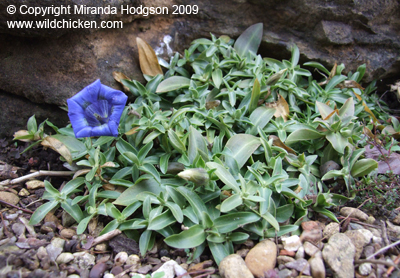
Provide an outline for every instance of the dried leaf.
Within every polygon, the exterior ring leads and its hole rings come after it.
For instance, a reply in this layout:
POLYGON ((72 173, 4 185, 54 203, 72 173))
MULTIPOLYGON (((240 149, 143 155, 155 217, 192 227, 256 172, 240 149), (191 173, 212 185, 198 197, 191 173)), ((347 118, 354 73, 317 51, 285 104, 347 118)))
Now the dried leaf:
POLYGON ((284 144, 279 138, 280 137, 278 137, 274 135, 270 135, 269 138, 273 140, 273 145, 284 149, 288 152, 293 154, 296 155, 296 152, 292 149, 284 144))
POLYGON ((274 116, 277 118, 281 116, 283 117, 284 121, 287 121, 289 113, 289 106, 285 99, 279 94, 277 94, 278 96, 278 100, 274 102, 268 103, 266 103, 266 107, 276 109, 274 116))
POLYGON ((125 133, 125 135, 132 135, 136 133, 138 128, 140 127, 138 126, 139 127, 135 127, 125 133))
POLYGON ((114 71, 112 74, 115 80, 121 84, 123 85, 124 91, 129 91, 129 87, 128 89, 122 82, 122 80, 129 80, 131 79, 124 74, 120 72, 114 71))
POLYGON ((15 141, 16 140, 17 140, 25 142, 30 142, 34 141, 33 138, 33 136, 26 130, 20 130, 16 132, 15 132, 13 136, 15 141))
POLYGON ((337 87, 341 89, 348 88, 357 88, 361 90, 365 90, 364 89, 360 84, 353 80, 345 80, 345 81, 337 85, 337 87))
POLYGON ((62 157, 63 156, 66 161, 71 165, 72 163, 72 156, 70 151, 66 146, 66 145, 62 143, 62 142, 55 138, 50 136, 46 136, 41 143, 44 147, 48 147, 59 153, 62 157))
POLYGON ((376 122, 377 124, 378 120, 373 113, 369 108, 366 103, 362 100, 361 96, 353 91, 353 92, 358 100, 361 101, 365 111, 370 114, 370 115, 373 120, 375 124, 376 122))
POLYGON ((337 70, 337 63, 335 63, 332 69, 328 78, 328 80, 332 79, 336 74, 337 70))
POLYGON ((100 166, 100 168, 109 167, 116 167, 116 164, 114 162, 108 161, 110 162, 107 162, 100 166))
POLYGON ((75 179, 75 178, 80 176, 86 174, 92 170, 90 169, 83 169, 79 170, 74 174, 73 179, 75 179))
POLYGON ((139 37, 136 39, 137 43, 139 52, 139 57, 140 67, 143 74, 151 76, 155 76, 159 74, 163 75, 162 69, 161 68, 158 62, 158 59, 154 51, 150 45, 146 42, 140 38, 139 37))
POLYGON ((378 137, 372 133, 370 129, 368 127, 364 126, 363 130, 364 134, 368 136, 371 139, 375 141, 379 144, 381 144, 382 143, 380 139, 378 139, 378 137))

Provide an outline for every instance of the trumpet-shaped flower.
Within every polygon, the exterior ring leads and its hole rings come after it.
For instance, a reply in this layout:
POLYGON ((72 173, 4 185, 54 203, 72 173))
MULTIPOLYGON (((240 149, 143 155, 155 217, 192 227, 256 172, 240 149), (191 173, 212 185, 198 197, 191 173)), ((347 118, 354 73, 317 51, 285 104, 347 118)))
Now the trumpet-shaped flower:
POLYGON ((67 100, 69 113, 68 113, 76 138, 95 136, 118 136, 118 125, 128 97, 122 92, 101 84, 100 80, 97 80, 86 87, 74 96, 67 100))

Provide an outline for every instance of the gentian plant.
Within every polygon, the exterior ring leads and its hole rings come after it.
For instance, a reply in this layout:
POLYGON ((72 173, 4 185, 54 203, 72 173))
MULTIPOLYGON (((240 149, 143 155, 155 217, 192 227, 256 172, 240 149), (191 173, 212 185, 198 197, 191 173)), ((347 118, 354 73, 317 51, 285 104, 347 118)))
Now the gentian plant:
POLYGON ((51 192, 44 197, 51 201, 39 208, 31 218, 31 224, 37 224, 52 209, 60 205, 79 222, 77 232, 82 234, 90 223, 107 216, 113 220, 105 224, 102 234, 118 229, 139 242, 140 251, 142 255, 152 248, 157 240, 162 240, 171 247, 192 249, 191 260, 201 255, 205 248, 210 249, 217 263, 234 251, 234 245, 250 239, 259 240, 288 233, 299 234, 299 225, 314 213, 322 213, 337 222, 335 215, 326 208, 341 204, 353 196, 357 179, 374 174, 378 162, 364 157, 364 149, 368 146, 361 132, 363 126, 372 130, 376 120, 387 120, 384 104, 375 105, 372 84, 364 89, 359 84, 365 71, 365 66, 360 66, 357 72, 342 75, 344 66, 335 66, 331 72, 317 62, 308 62, 303 69, 299 63, 299 49, 293 45, 291 59, 281 61, 256 55, 264 31, 261 23, 249 27, 236 41, 226 36, 197 39, 181 56, 177 52, 169 62, 157 58, 149 45, 140 40, 139 57, 147 85, 130 79, 121 73, 114 73, 115 78, 132 94, 134 101, 126 106, 126 94, 95 82, 67 101, 72 126, 58 128, 46 121, 57 134, 34 136, 38 129, 31 119, 28 125, 29 133, 16 139, 45 140, 49 137, 65 150, 56 149, 76 172, 68 188, 58 192, 46 183, 51 192), (321 166, 332 160, 340 167, 322 174, 321 166), (331 183, 346 184, 342 191, 330 192, 331 183), (308 69, 316 68, 321 75, 317 81, 308 69), (166 68, 165 75, 160 69, 160 65, 166 68))
POLYGON ((127 100, 127 96, 122 92, 101 84, 100 80, 97 80, 86 87, 81 91, 71 98, 67 100, 69 112, 68 113, 76 138, 95 136, 118 136, 118 129, 120 118, 127 100))

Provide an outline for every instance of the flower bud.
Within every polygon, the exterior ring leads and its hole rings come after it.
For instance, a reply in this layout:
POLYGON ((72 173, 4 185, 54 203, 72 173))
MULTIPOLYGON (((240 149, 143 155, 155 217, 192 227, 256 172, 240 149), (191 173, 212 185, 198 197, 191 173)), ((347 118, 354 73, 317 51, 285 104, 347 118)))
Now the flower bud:
POLYGON ((194 183, 199 186, 207 184, 209 180, 209 176, 205 169, 201 168, 195 168, 191 169, 188 169, 183 171, 178 174, 179 177, 188 181, 190 181, 194 183))

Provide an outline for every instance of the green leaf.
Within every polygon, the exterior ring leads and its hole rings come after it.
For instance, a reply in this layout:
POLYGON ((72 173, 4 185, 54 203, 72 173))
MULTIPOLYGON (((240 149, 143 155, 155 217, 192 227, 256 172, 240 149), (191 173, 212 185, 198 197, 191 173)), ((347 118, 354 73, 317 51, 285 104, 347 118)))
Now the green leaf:
POLYGON ((37 123, 35 117, 35 115, 31 116, 28 120, 27 124, 27 128, 30 133, 35 133, 37 130, 37 123))
POLYGON ((138 153, 137 157, 141 165, 142 164, 143 164, 144 159, 145 159, 149 152, 153 147, 153 143, 152 141, 146 144, 146 145, 142 147, 138 153))
POLYGON ((155 167, 151 164, 146 163, 146 164, 143 165, 137 168, 140 168, 138 169, 145 172, 149 174, 154 177, 157 182, 160 183, 161 183, 161 180, 159 172, 157 171, 155 167))
POLYGON ((252 90, 251 97, 248 110, 249 112, 250 113, 251 113, 257 108, 259 99, 260 97, 260 84, 258 79, 256 78, 254 82, 253 88, 252 90))
MULTIPOLYGON (((188 157, 191 164, 193 164, 194 161, 199 152, 200 149, 200 154, 202 153, 207 154, 208 152, 206 141, 200 132, 192 126, 190 126, 189 129, 189 134, 188 153, 188 157)), ((204 161, 208 161, 208 157, 203 157, 204 161)))
POLYGON ((291 48, 291 57, 290 64, 291 62, 293 69, 297 65, 299 61, 300 53, 298 48, 297 45, 294 44, 291 48))
POLYGON ((321 64, 317 62, 307 62, 302 65, 306 66, 310 66, 318 69, 322 71, 329 76, 330 75, 330 71, 327 69, 321 64))
POLYGON ((236 50, 239 55, 239 56, 243 58, 247 56, 250 52, 256 55, 263 36, 263 25, 262 23, 258 23, 253 25, 248 28, 239 36, 234 45, 234 49, 236 50))
POLYGON ((324 208, 318 207, 313 207, 312 209, 317 212, 322 214, 328 217, 334 221, 338 223, 339 223, 339 222, 335 215, 330 211, 324 208))
POLYGON ((85 232, 86 229, 88 224, 89 224, 90 220, 96 215, 92 214, 85 218, 80 221, 77 227, 77 230, 76 231, 78 235, 79 235, 85 232))
POLYGON ((286 204, 276 209, 276 220, 281 223, 286 221, 287 220, 293 215, 294 209, 294 205, 292 204, 286 204))
POLYGON ((152 231, 150 230, 145 230, 141 235, 139 241, 139 247, 141 256, 144 257, 146 253, 150 248, 152 239, 152 231))
POLYGON ((220 69, 216 69, 216 70, 212 72, 212 79, 214 84, 216 88, 220 88, 220 86, 222 82, 223 77, 222 70, 220 69))
POLYGON ((177 222, 182 223, 183 221, 183 213, 181 209, 177 204, 171 202, 167 202, 166 201, 165 206, 169 208, 177 222))
POLYGON ((241 232, 235 232, 229 235, 229 239, 233 242, 241 242, 247 240, 249 238, 249 234, 241 232))
POLYGON ((50 194, 53 198, 57 198, 55 197, 60 196, 60 192, 52 186, 52 184, 46 180, 44 181, 45 187, 46 192, 50 194))
POLYGON ((204 232, 204 228, 200 225, 199 224, 191 227, 187 230, 180 232, 182 233, 176 234, 166 238, 164 241, 166 244, 174 248, 184 249, 187 248, 192 248, 196 247, 200 245, 205 241, 206 237, 206 233, 204 232))
POLYGON ((138 200, 135 197, 142 192, 151 192, 157 195, 162 191, 163 191, 158 182, 153 179, 149 179, 147 180, 143 180, 133 186, 132 186, 123 192, 118 198, 118 199, 113 202, 113 204, 127 206, 138 200))
POLYGON ((321 178, 322 181, 332 179, 330 178, 342 177, 344 175, 342 171, 336 170, 332 170, 328 172, 321 178))
POLYGON ((348 139, 340 134, 339 132, 331 132, 327 134, 326 133, 326 138, 332 145, 332 146, 338 153, 343 154, 344 154, 345 147, 349 144, 348 139))
POLYGON ((56 200, 53 200, 42 205, 38 208, 35 211, 32 215, 29 222, 31 226, 32 225, 35 225, 39 223, 52 209, 56 208, 59 204, 60 203, 56 200))
POLYGON ((162 81, 158 86, 156 92, 159 93, 163 93, 172 91, 184 88, 188 88, 190 85, 191 79, 185 77, 179 76, 173 76, 169 78, 162 81))
POLYGON ((129 188, 133 186, 134 184, 133 182, 123 179, 111 179, 109 182, 110 184, 122 186, 129 188))
POLYGON ((83 177, 78 177, 70 181, 66 184, 65 185, 61 191, 61 193, 68 195, 71 193, 83 184, 84 184, 85 180, 83 177))
POLYGON ((174 189, 179 192, 190 204, 192 208, 198 219, 202 219, 202 215, 203 211, 207 211, 207 209, 204 203, 198 195, 193 191, 185 187, 181 186, 174 189))
POLYGON ((320 114, 321 114, 322 119, 324 120, 335 110, 331 108, 331 107, 324 103, 317 101, 316 100, 316 105, 320 114))
POLYGON ((263 215, 262 213, 263 220, 264 218, 268 223, 272 225, 275 230, 279 231, 280 229, 279 223, 278 222, 276 218, 275 220, 275 218, 270 212, 266 211, 263 215))
POLYGON ((183 153, 186 151, 186 147, 181 140, 177 134, 171 129, 169 129, 168 132, 168 137, 172 145, 178 152, 183 153))
POLYGON ((235 212, 237 213, 232 213, 225 215, 219 217, 214 220, 214 227, 221 233, 225 233, 233 231, 244 225, 254 222, 258 221, 260 218, 257 214, 250 212, 235 212))
POLYGON ((287 138, 285 142, 286 145, 289 145, 295 143, 299 141, 310 140, 318 139, 319 138, 324 137, 324 135, 323 134, 313 130, 309 129, 300 129, 291 133, 287 138))
POLYGON ((242 205, 243 201, 240 195, 239 194, 235 194, 231 196, 223 201, 220 208, 221 212, 225 213, 230 211, 241 205, 242 205))
POLYGON ((296 231, 299 229, 299 226, 295 225, 283 225, 285 226, 280 226, 280 230, 278 231, 277 231, 273 228, 271 228, 266 231, 265 232, 265 237, 270 238, 275 237, 275 236, 279 237, 288 233, 296 231))
POLYGON ((78 223, 82 220, 83 216, 83 214, 81 209, 78 204, 72 205, 71 204, 72 200, 71 199, 67 199, 66 201, 61 203, 61 207, 72 217, 74 218, 77 223, 78 223))
POLYGON ((264 106, 260 106, 255 109, 251 114, 249 118, 253 125, 253 126, 249 128, 246 132, 248 134, 254 135, 254 136, 258 134, 258 128, 262 130, 268 123, 271 119, 275 112, 275 108, 268 108, 264 106))
POLYGON ((217 243, 211 242, 209 240, 208 245, 212 253, 214 259, 217 264, 218 266, 222 260, 229 255, 229 253, 225 246, 221 243, 217 243))
POLYGON ((163 213, 157 216, 150 220, 149 224, 147 228, 149 230, 159 230, 164 228, 176 222, 176 220, 171 211, 169 210, 168 210, 163 213))
POLYGON ((239 168, 242 168, 243 166, 248 160, 253 153, 261 144, 260 139, 252 135, 248 134, 236 134, 230 138, 227 143, 225 147, 231 151, 233 158, 237 161, 239 168))
POLYGON ((171 155, 171 153, 166 153, 164 154, 160 157, 160 161, 159 165, 160 169, 163 174, 167 174, 166 173, 168 169, 169 159, 171 155))
POLYGON ((221 181, 231 189, 238 193, 239 191, 240 193, 240 189, 236 181, 236 180, 228 170, 223 166, 215 162, 207 162, 206 165, 211 169, 216 169, 215 173, 221 181))
POLYGON ((357 161, 354 165, 351 170, 351 175, 354 177, 361 177, 367 175, 374 170, 378 168, 378 162, 373 159, 369 158, 367 159, 361 159, 357 161))

